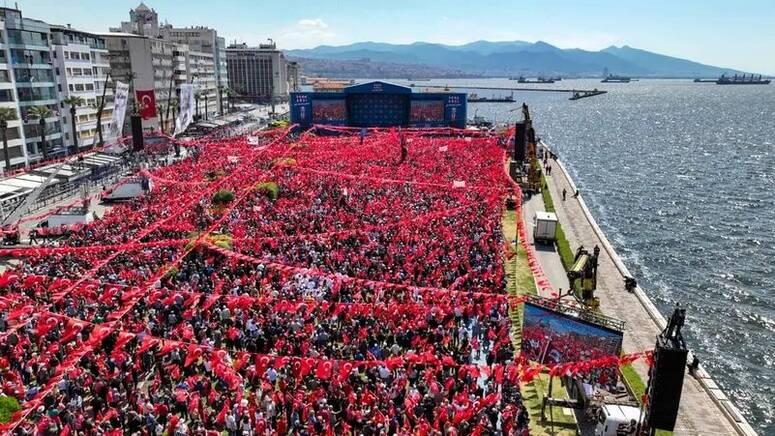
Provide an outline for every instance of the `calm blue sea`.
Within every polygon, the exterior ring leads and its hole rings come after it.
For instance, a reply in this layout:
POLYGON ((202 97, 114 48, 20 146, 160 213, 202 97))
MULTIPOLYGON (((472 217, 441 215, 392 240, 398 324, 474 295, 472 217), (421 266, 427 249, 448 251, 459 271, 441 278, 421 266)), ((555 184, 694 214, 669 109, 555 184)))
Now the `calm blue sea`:
MULTIPOLYGON (((609 94, 570 102, 566 94, 515 92, 516 101, 529 103, 538 135, 558 150, 604 231, 657 306, 667 315, 676 301, 688 309, 686 336, 707 369, 762 435, 775 433, 775 86, 720 86, 713 84, 696 84, 687 80, 645 80, 628 84, 603 84, 596 80, 568 80, 545 86, 610 90, 609 94)), ((517 104, 481 104, 469 104, 469 118, 476 113, 498 121, 521 119, 517 104)), ((417 83, 419 87, 435 84, 493 86, 526 86, 504 79, 480 80, 437 80, 417 83)), ((509 95, 506 91, 488 92, 470 90, 484 96, 509 95)))

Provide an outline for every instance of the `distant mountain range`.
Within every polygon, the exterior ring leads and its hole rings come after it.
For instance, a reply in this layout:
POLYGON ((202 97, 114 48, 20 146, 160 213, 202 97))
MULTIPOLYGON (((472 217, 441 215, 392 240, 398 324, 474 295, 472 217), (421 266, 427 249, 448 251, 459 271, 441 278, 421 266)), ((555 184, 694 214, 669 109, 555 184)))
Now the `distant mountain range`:
POLYGON ((388 77, 406 77, 415 75, 410 71, 403 71, 401 66, 424 66, 424 77, 481 76, 514 76, 561 75, 567 77, 599 77, 606 70, 613 74, 641 77, 717 77, 724 73, 731 74, 742 73, 734 69, 712 66, 625 46, 620 47, 612 46, 599 51, 590 51, 578 49, 561 49, 545 42, 506 41, 502 42, 478 41, 458 46, 421 42, 409 44, 393 44, 373 42, 363 42, 342 46, 330 46, 324 45, 309 49, 285 51, 289 57, 300 59, 303 71, 308 74, 322 74, 321 65, 325 65, 326 74, 335 76, 340 69, 343 76, 353 72, 353 61, 362 65, 375 64, 382 73, 389 73, 388 77))

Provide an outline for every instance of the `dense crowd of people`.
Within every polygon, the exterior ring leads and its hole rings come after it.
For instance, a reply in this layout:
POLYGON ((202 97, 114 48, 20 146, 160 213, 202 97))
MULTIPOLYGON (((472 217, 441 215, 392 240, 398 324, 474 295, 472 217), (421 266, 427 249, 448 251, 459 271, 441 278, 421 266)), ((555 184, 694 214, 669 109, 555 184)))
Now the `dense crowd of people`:
POLYGON ((495 138, 439 137, 396 131, 370 132, 362 144, 356 135, 321 136, 274 131, 247 138, 200 142, 190 157, 148 173, 157 188, 143 198, 116 206, 102 218, 78 230, 53 250, 24 256, 16 267, 0 276, 0 388, 23 407, 2 430, 13 434, 202 435, 317 434, 526 435, 529 419, 519 392, 519 373, 511 343, 510 303, 505 294, 501 216, 507 186, 503 172, 503 151, 495 138), (231 201, 215 201, 214 193, 231 191, 231 201), (407 156, 399 160, 400 144, 406 144, 407 156))

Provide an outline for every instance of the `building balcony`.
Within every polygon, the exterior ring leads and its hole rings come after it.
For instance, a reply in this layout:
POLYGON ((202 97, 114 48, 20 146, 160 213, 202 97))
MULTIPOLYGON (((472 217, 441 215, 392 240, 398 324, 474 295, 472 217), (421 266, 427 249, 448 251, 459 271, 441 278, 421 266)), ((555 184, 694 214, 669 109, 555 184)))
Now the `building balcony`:
POLYGON ((21 107, 37 106, 46 105, 53 105, 58 104, 58 101, 55 97, 50 99, 46 99, 26 101, 19 101, 18 104, 21 107))
POLYGON ((50 50, 48 45, 41 42, 40 43, 36 42, 23 42, 10 40, 6 43, 8 48, 13 49, 31 50, 48 51, 50 50))
MULTIPOLYGON (((62 132, 55 132, 53 133, 47 133, 46 136, 46 140, 49 141, 62 138, 62 132)), ((25 141, 26 143, 35 142, 39 142, 40 140, 40 135, 36 135, 38 136, 31 136, 26 138, 25 141)))

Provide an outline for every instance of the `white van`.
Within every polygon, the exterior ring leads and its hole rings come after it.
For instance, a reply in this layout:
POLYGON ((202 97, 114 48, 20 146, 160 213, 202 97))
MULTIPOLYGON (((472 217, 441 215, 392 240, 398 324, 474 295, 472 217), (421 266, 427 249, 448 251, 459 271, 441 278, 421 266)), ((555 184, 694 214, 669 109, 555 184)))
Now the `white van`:
POLYGON ((541 211, 536 211, 533 220, 533 238, 536 243, 553 244, 556 239, 556 231, 558 219, 554 213, 541 211))
POLYGON ((640 418, 640 409, 632 406, 618 405, 605 405, 599 410, 597 423, 595 431, 595 436, 624 436, 636 434, 638 422, 640 418))

